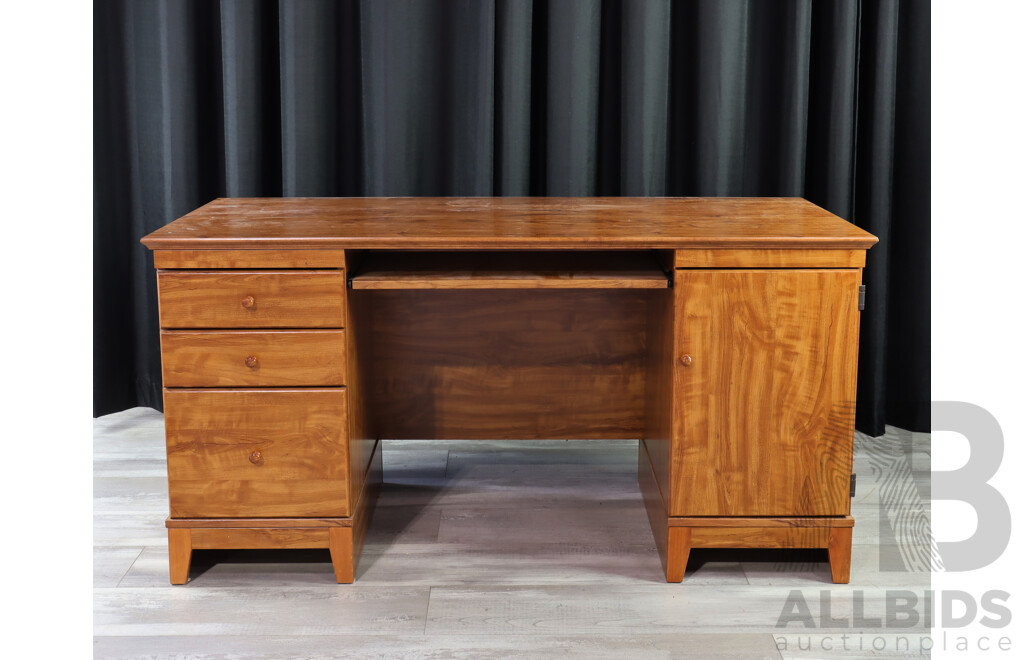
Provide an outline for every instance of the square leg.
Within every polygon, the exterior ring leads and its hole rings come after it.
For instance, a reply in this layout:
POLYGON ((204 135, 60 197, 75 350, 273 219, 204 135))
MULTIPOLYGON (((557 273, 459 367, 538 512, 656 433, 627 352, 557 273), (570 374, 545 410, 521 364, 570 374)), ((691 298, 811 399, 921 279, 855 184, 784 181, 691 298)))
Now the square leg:
POLYGON ((187 528, 169 528, 168 533, 169 561, 170 583, 174 585, 186 584, 189 578, 189 574, 192 552, 191 530, 187 528))
POLYGON ((355 577, 356 559, 354 549, 352 527, 334 527, 329 530, 329 548, 336 581, 340 584, 350 584, 354 582, 355 577))
POLYGON ((852 527, 834 527, 829 530, 828 549, 830 567, 833 583, 840 584, 848 584, 850 580, 850 575, 852 548, 852 527))
POLYGON ((684 527, 669 527, 668 532, 668 543, 667 560, 665 568, 666 572, 666 581, 670 583, 680 583, 683 579, 691 547, 691 529, 684 527))

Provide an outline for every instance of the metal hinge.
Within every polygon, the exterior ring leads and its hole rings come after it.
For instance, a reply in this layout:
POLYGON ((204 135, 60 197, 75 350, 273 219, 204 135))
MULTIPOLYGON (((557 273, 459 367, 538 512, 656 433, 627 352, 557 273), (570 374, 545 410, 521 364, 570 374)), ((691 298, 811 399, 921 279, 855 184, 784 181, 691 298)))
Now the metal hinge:
POLYGON ((856 489, 856 473, 852 473, 850 477, 850 497, 853 498, 855 497, 856 489))
POLYGON ((866 285, 860 285, 858 295, 858 308, 861 312, 865 309, 866 291, 866 285))

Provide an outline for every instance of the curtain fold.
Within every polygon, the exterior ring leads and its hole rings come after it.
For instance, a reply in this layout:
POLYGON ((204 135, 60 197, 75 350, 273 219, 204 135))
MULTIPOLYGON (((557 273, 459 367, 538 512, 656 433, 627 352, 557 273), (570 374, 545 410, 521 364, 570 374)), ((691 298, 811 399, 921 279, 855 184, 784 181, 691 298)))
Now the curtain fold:
POLYGON ((876 436, 889 424, 927 431, 929 390, 929 4, 923 0, 688 0, 373 0, 338 2, 327 0, 98 0, 94 5, 94 193, 94 413, 103 414, 136 405, 162 407, 154 278, 151 257, 137 239, 217 196, 502 195, 722 195, 803 196, 878 235, 882 242, 868 253, 868 306, 862 317, 858 428, 876 436))

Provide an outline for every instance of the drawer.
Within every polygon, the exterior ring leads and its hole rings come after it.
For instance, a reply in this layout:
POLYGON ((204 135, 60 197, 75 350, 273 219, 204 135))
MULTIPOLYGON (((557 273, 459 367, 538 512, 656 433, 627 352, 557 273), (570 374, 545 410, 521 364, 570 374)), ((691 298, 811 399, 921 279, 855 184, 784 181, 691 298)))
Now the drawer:
POLYGON ((164 387, 322 386, 341 386, 345 384, 345 330, 244 330, 230 331, 179 330, 161 332, 164 387))
POLYGON ((233 517, 337 517, 350 515, 346 392, 345 388, 286 390, 224 390, 166 389, 164 394, 170 510, 172 518, 233 517))
POLYGON ((339 328, 344 326, 345 279, 343 270, 247 271, 181 271, 159 270, 158 283, 161 326, 165 328, 286 328, 320 327, 339 328))

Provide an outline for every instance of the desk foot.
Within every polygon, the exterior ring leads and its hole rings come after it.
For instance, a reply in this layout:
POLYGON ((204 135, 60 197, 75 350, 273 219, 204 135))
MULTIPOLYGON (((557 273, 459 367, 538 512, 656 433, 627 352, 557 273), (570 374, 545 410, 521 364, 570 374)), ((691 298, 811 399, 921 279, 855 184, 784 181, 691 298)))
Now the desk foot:
POLYGON ((186 584, 188 580, 192 553, 191 536, 191 529, 168 529, 169 566, 170 578, 170 583, 174 585, 186 584))
POLYGON ((683 579, 691 547, 691 529, 682 527, 670 527, 668 531, 667 545, 668 543, 667 558, 665 569, 667 583, 680 583, 683 579))
POLYGON ((833 528, 829 529, 828 550, 832 581, 837 584, 847 584, 850 580, 850 574, 852 547, 852 526, 843 528, 833 528))

